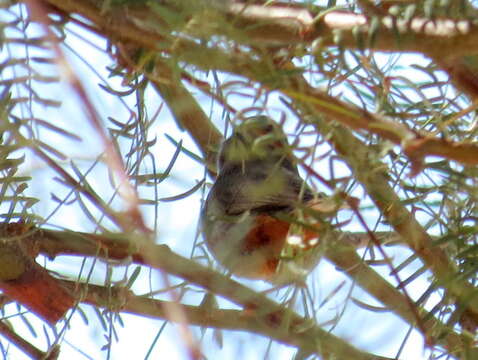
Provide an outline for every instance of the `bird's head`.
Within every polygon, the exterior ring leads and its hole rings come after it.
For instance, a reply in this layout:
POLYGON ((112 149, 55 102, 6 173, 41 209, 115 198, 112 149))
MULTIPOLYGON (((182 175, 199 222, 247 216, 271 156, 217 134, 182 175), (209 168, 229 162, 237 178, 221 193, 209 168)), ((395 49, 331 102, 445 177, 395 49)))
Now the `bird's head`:
POLYGON ((232 135, 223 143, 218 160, 218 167, 220 171, 226 164, 238 164, 250 161, 254 161, 268 159, 272 161, 276 161, 282 157, 289 157, 290 150, 287 138, 280 125, 275 122, 266 116, 256 116, 248 118, 236 127, 232 135))

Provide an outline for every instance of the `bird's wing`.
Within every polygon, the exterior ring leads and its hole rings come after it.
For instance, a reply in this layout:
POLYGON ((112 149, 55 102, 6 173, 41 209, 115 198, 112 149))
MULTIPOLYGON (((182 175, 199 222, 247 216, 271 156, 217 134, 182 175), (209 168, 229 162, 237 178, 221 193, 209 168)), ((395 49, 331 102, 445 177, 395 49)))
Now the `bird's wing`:
POLYGON ((246 211, 257 212, 273 212, 285 210, 293 207, 297 202, 306 201, 312 198, 312 193, 301 178, 293 171, 281 167, 280 171, 256 171, 253 175, 249 174, 240 178, 233 179, 228 185, 222 188, 227 189, 222 194, 218 194, 219 199, 223 203, 226 213, 230 215, 240 214, 246 211))

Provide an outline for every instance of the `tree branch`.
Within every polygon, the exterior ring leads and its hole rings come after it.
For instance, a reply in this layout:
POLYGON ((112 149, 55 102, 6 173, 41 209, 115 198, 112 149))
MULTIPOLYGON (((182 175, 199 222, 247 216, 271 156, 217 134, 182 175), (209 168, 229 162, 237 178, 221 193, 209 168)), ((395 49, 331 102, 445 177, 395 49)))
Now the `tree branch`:
MULTIPOLYGON (((407 126, 368 112, 356 106, 342 101, 326 93, 325 91, 307 86, 299 86, 287 76, 281 76, 281 73, 288 73, 298 69, 288 66, 284 68, 271 64, 267 58, 263 61, 254 60, 242 53, 229 54, 217 48, 208 48, 186 39, 180 39, 173 43, 150 28, 142 29, 132 22, 133 11, 123 13, 118 9, 112 19, 103 15, 100 10, 86 0, 82 2, 55 0, 44 0, 67 13, 79 13, 94 22, 100 32, 112 39, 131 42, 136 46, 143 46, 147 49, 169 53, 181 61, 192 64, 206 71, 214 69, 237 74, 259 82, 272 89, 279 89, 290 98, 305 99, 315 106, 316 110, 341 123, 355 130, 363 130, 380 136, 402 146, 415 165, 415 171, 420 170, 424 156, 439 156, 469 165, 478 165, 478 145, 466 142, 454 142, 432 136, 425 132, 412 131, 407 126), (270 77, 270 71, 275 71, 278 76, 270 77)), ((430 23, 420 21, 419 23, 427 29, 426 33, 431 33, 444 38, 445 44, 427 39, 434 47, 438 46, 442 50, 454 36, 464 36, 464 47, 469 54, 475 45, 475 27, 470 27, 470 35, 463 35, 457 30, 448 37, 444 35, 441 28, 435 32, 429 29, 430 23)), ((213 144, 218 140, 218 133, 206 126, 209 130, 197 133, 191 125, 193 137, 203 150, 203 144, 209 141, 213 144)), ((328 13, 334 19, 350 17, 355 20, 347 20, 345 25, 339 25, 352 32, 353 24, 362 23, 364 19, 363 15, 335 14, 328 13)), ((401 48, 393 50, 413 51, 402 45, 413 41, 400 37, 401 48)), ((433 54, 432 50, 426 51, 425 45, 421 44, 416 46, 421 52, 433 54)), ((207 125, 200 116, 194 119, 200 124, 207 125)), ((181 116, 186 124, 191 124, 182 113, 181 116)), ((391 39, 385 39, 384 43, 392 43, 391 39)), ((458 54, 459 50, 453 50, 454 55, 458 54)), ((186 99, 183 91, 182 97, 186 99)))
MULTIPOLYGON (((331 97, 325 91, 314 88, 294 75, 301 71, 290 64, 277 64, 265 57, 257 61, 258 53, 248 56, 240 46, 257 45, 264 47, 301 44, 322 46, 335 46, 386 51, 415 51, 439 59, 445 49, 452 59, 478 50, 476 43, 477 27, 472 22, 443 19, 430 20, 417 18, 406 21, 389 17, 372 18, 346 12, 314 13, 301 8, 274 4, 268 7, 230 3, 226 6, 212 9, 206 8, 208 16, 202 17, 205 10, 200 8, 184 13, 179 5, 178 23, 172 24, 163 19, 161 12, 138 6, 125 9, 117 7, 106 17, 100 1, 44 0, 63 13, 77 13, 92 22, 91 29, 108 37, 119 46, 133 44, 154 51, 175 62, 182 61, 206 71, 212 69, 233 73, 261 83, 269 90, 278 90, 295 101, 308 116, 323 116, 340 124, 318 121, 314 122, 317 129, 332 142, 337 152, 345 159, 387 220, 433 273, 438 282, 463 304, 474 323, 478 324, 478 297, 474 288, 465 280, 459 277, 456 268, 441 249, 432 243, 432 239, 401 202, 389 183, 380 161, 374 158, 367 146, 342 125, 357 131, 364 130, 400 145, 418 171, 425 156, 436 155, 470 165, 478 165, 478 146, 470 142, 455 142, 412 130, 407 126, 331 97), (210 34, 219 34, 236 41, 230 55, 219 46, 199 44, 198 39, 210 39, 210 34), (227 27, 211 28, 205 22, 230 25, 227 27), (181 33, 184 37, 171 36, 172 32, 181 33)), ((111 239, 98 235, 49 232, 45 230, 39 233, 48 235, 38 243, 48 244, 41 250, 53 256, 64 253, 97 256, 98 249, 103 257, 123 259, 131 256, 135 262, 159 268, 224 296, 245 308, 270 315, 266 321, 281 323, 285 316, 283 308, 234 282, 174 254, 165 247, 160 247, 140 241, 124 241, 113 235, 111 239), (76 238, 79 243, 68 241, 68 237, 76 238)), ((200 108, 190 94, 171 73, 164 73, 169 84, 174 84, 172 90, 165 84, 156 84, 178 119, 183 123, 210 160, 209 144, 219 142, 220 136, 201 111, 198 117, 191 116, 200 108), (177 104, 182 99, 188 104, 186 112, 177 104), (201 124, 207 124, 208 131, 198 130, 201 124)), ((380 281, 369 285, 367 280, 378 276, 352 255, 353 249, 346 249, 347 259, 342 259, 340 253, 329 253, 328 257, 357 280, 362 286, 409 322, 414 321, 403 302, 403 295, 380 281)), ((463 73, 448 67, 446 55, 442 65, 453 77, 462 79, 462 89, 471 93, 476 89, 464 80, 463 73)), ((449 349, 455 349, 463 338, 449 331, 443 342, 449 349)), ((327 348, 327 334, 317 329, 325 357, 333 348, 327 348)), ((442 331, 447 332, 437 320, 438 325, 425 322, 427 331, 437 327, 442 331)), ((350 357, 355 349, 342 353, 350 357)), ((287 335, 295 330, 287 328, 287 335)), ((182 6, 192 3, 184 0, 182 6)))
POLYGON ((254 316, 266 324, 274 338, 284 342, 293 342, 300 345, 302 349, 310 353, 318 352, 324 356, 334 354, 339 358, 368 359, 384 359, 360 351, 342 340, 316 326, 309 327, 308 319, 303 318, 266 297, 247 288, 225 276, 204 267, 190 260, 171 252, 167 246, 153 244, 147 241, 142 242, 138 239, 131 239, 119 234, 103 235, 45 230, 39 230, 30 236, 29 241, 33 241, 43 254, 48 256, 67 255, 99 256, 108 259, 124 260, 130 258, 136 263, 163 270, 169 274, 177 276, 214 293, 225 297, 249 311, 253 312, 254 316), (296 330, 304 326, 309 329, 306 336, 296 330))
POLYGON ((203 153, 205 157, 206 163, 211 172, 215 174, 216 162, 216 149, 222 141, 222 136, 209 118, 202 109, 195 99, 175 75, 176 71, 163 62, 157 61, 155 68, 155 76, 149 78, 157 90, 168 105, 176 120, 179 125, 187 130, 203 153))
POLYGON ((47 353, 46 353, 35 347, 35 346, 23 339, 23 337, 19 335, 7 324, 3 321, 0 321, 0 334, 11 342, 32 359, 41 360, 57 360, 59 353, 59 347, 55 347, 47 353))
MULTIPOLYGON (((259 308, 255 311, 233 310, 226 310, 187 305, 181 306, 190 324, 202 327, 245 331, 268 337, 281 343, 296 347, 313 354, 318 350, 313 348, 315 344, 320 344, 325 341, 330 342, 320 353, 339 356, 357 356, 352 359, 384 360, 391 359, 371 354, 355 349, 342 340, 317 328, 312 326, 303 333, 298 332, 299 324, 294 324, 288 329, 278 325, 287 320, 283 317, 286 313, 263 314, 259 308), (333 352, 328 352, 333 348, 333 352)), ((64 281, 64 285, 73 290, 79 290, 83 295, 82 302, 95 306, 108 308, 112 311, 124 312, 159 319, 171 320, 168 310, 173 303, 166 301, 146 298, 134 295, 131 291, 121 288, 112 294, 112 289, 90 284, 80 284, 72 282, 64 281), (111 298, 115 299, 111 304, 111 298), (121 301, 120 305, 117 300, 121 301)), ((298 315, 292 313, 287 316, 292 316, 294 321, 301 319, 298 315)))
MULTIPOLYGON (((319 115, 321 119, 314 122, 317 130, 324 136, 329 138, 338 154, 342 156, 366 190, 378 208, 384 215, 388 222, 433 273, 440 285, 445 287, 455 296, 460 299, 470 309, 474 322, 478 325, 478 291, 466 281, 461 279, 456 268, 441 249, 433 244, 433 240, 402 203, 398 196, 389 184, 387 175, 383 170, 383 165, 378 159, 371 156, 369 147, 362 142, 343 126, 333 126, 328 122, 322 120, 322 112, 315 113, 317 110, 314 102, 310 103, 307 98, 299 102, 303 113, 319 115)), ((309 86, 306 82, 296 77, 297 86, 306 91, 309 86)))
MULTIPOLYGON (((307 320, 291 312, 275 302, 229 278, 172 252, 167 246, 153 244, 147 241, 120 234, 103 235, 74 232, 37 229, 22 240, 30 246, 37 249, 42 253, 51 258, 61 255, 90 256, 123 261, 129 259, 139 264, 162 270, 169 274, 177 276, 216 294, 223 296, 246 310, 250 310, 268 326, 277 326, 275 337, 281 336, 287 338, 296 333, 295 329, 306 324, 307 320), (285 319, 290 319, 290 328, 285 329, 278 326, 285 319)), ((344 271, 356 280, 361 286, 404 320, 415 326, 416 318, 407 305, 403 295, 391 286, 374 271, 364 264, 349 244, 343 240, 338 243, 328 244, 325 255, 344 271)), ((428 330, 441 334, 435 337, 438 343, 443 344, 447 349, 459 352, 465 339, 422 310, 424 327, 428 330)), ((311 331, 320 341, 336 343, 336 338, 318 327, 314 327, 311 331)), ((332 352, 333 346, 323 348, 325 353, 332 352)), ((317 341, 300 346, 312 351, 308 346, 317 341)), ((304 334, 297 334, 298 338, 304 334)))

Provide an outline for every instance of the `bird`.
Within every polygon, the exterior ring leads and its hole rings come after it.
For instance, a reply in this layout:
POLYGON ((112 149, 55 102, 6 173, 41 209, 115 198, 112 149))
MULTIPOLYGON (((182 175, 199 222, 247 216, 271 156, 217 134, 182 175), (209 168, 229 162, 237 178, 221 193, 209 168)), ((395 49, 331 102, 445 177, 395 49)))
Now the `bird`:
POLYGON ((208 249, 219 263, 234 275, 243 278, 264 280, 274 284, 300 283, 317 264, 320 258, 315 251, 320 243, 318 234, 321 221, 307 213, 307 209, 320 212, 330 210, 330 206, 326 206, 322 195, 315 194, 300 176, 295 156, 281 125, 264 115, 258 115, 247 118, 234 128, 233 134, 221 145, 217 161, 218 174, 202 208, 201 223, 206 245, 208 249))

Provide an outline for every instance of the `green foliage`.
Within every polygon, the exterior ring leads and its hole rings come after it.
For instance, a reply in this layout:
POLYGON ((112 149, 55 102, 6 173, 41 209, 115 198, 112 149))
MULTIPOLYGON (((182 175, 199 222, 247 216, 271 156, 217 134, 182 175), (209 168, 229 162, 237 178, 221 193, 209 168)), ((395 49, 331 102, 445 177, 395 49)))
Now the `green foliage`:
MULTIPOLYGON (((426 339, 429 358, 473 358, 476 302, 478 275, 477 219, 478 201, 476 161, 466 161, 466 146, 474 146, 478 132, 475 95, 450 81, 453 67, 446 62, 454 58, 446 48, 432 51, 429 42, 447 43, 445 39, 415 30, 411 25, 416 18, 431 26, 441 20, 476 20, 476 4, 469 1, 395 1, 351 1, 293 2, 289 5, 270 1, 259 10, 259 2, 250 2, 250 7, 238 10, 228 2, 154 1, 108 0, 77 4, 76 12, 42 5, 36 10, 50 22, 31 17, 24 6, 1 1, 0 118, 0 215, 5 223, 21 221, 46 229, 61 226, 60 247, 66 254, 84 256, 82 263, 60 268, 61 275, 87 283, 78 299, 94 306, 94 315, 82 304, 71 312, 105 336, 97 351, 106 357, 113 357, 115 343, 122 342, 123 311, 165 320, 144 352, 152 358, 170 322, 180 322, 181 338, 193 358, 202 339, 206 351, 239 343, 229 329, 257 334, 297 348, 297 358, 375 358, 374 354, 358 350, 346 330, 361 333, 361 323, 349 313, 381 314, 387 311, 426 339), (333 275, 313 272, 306 282, 277 289, 254 283, 252 291, 221 275, 224 271, 206 249, 197 229, 186 221, 187 200, 204 201, 208 186, 214 181, 214 158, 222 136, 249 115, 268 114, 287 134, 290 145, 272 146, 284 139, 258 133, 250 149, 237 142, 226 155, 241 162, 246 156, 291 158, 316 194, 325 192, 335 203, 327 217, 312 213, 313 224, 300 217, 289 222, 312 231, 318 222, 325 237, 318 252, 334 266, 334 276, 346 275, 323 290, 333 275), (159 254, 144 252, 155 241, 171 246, 176 263, 156 262, 159 254), (431 138, 456 151, 437 156, 422 144, 431 138), (347 12, 356 18, 348 29, 345 22, 324 24, 327 15, 347 12), (74 107, 68 108, 69 97, 51 96, 49 90, 63 85, 77 97, 74 107), (368 240, 368 247, 358 252, 345 240, 359 238, 368 240), (94 256, 83 249, 84 243, 98 246, 94 256), (186 320, 201 327, 200 337, 187 326, 186 320), (89 87, 86 74, 94 76, 95 87, 89 87), (335 330, 344 333, 344 340, 330 334, 335 330), (188 253, 191 259, 180 258, 175 252, 188 253), (417 49, 414 40, 420 39, 423 49, 417 49), (182 208, 171 217, 174 204, 182 208), (175 234, 163 229, 176 225, 175 234), (387 239, 399 246, 387 247, 387 239), (208 328, 215 328, 210 341, 208 328), (105 265, 97 260, 110 257, 105 265)), ((255 189, 261 196, 284 189, 284 179, 277 177, 255 189)), ((64 329, 44 331, 49 344, 61 343, 71 324, 67 318, 64 329)), ((476 56, 456 56, 472 75, 476 72, 476 56)), ((40 338, 39 327, 20 311, 30 332, 40 338)), ((400 338, 397 359, 409 343, 412 330, 400 338)), ((271 346, 260 357, 274 357, 286 347, 271 346)), ((382 350, 381 344, 367 343, 367 349, 382 350)), ((39 251, 54 258, 57 248, 39 251)), ((291 250, 284 248, 284 258, 293 258, 291 250)), ((378 320, 370 333, 382 331, 378 320)))

